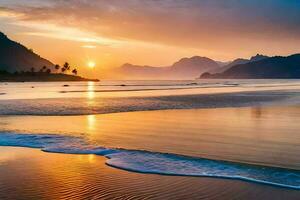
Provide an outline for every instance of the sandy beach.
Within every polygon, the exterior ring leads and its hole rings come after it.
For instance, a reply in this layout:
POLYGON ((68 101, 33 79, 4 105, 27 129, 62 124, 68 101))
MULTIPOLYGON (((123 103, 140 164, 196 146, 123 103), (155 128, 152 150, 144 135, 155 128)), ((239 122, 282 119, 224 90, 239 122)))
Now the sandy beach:
POLYGON ((23 148, 0 147, 0 171, 1 175, 0 184, 0 198, 5 199, 109 199, 213 199, 298 199, 299 195, 299 191, 285 189, 240 181, 234 181, 225 179, 182 177, 155 175, 135 173, 116 169, 109 167, 104 164, 105 158, 99 156, 87 155, 52 154, 43 152, 39 150, 23 148))
POLYGON ((244 0, 239 1, 203 0, 89 0, 0 0, 0 200, 206 200, 300 200, 300 1, 278 0, 274 1, 244 0))
MULTIPOLYGON (((112 92, 115 96, 102 92, 95 92, 96 89, 89 84, 69 87, 87 88, 87 92, 59 94, 62 85, 52 83, 44 85, 41 97, 35 96, 42 90, 37 88, 34 92, 21 89, 28 86, 19 84, 10 87, 17 88, 10 93, 1 95, 0 106, 0 191, 0 199, 214 199, 297 199, 299 192, 300 161, 298 156, 299 148, 299 88, 298 84, 275 84, 264 86, 257 85, 250 88, 246 85, 230 88, 204 89, 195 88, 171 90, 165 95, 161 89, 153 91, 148 95, 149 90, 132 92, 125 96, 120 91, 112 92)), ((113 86, 117 91, 120 86, 113 86)))

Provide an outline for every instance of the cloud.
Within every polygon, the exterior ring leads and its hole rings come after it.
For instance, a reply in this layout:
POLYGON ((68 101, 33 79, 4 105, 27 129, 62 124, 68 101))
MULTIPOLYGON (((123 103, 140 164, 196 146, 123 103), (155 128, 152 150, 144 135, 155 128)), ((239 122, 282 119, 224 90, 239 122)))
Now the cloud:
POLYGON ((97 48, 97 46, 93 45, 82 45, 82 48, 93 49, 97 48))
POLYGON ((126 41, 130 40, 151 43, 192 48, 199 48, 211 50, 230 51, 237 51, 243 49, 258 49, 262 46, 267 48, 268 44, 274 45, 278 40, 282 43, 292 43, 299 42, 300 28, 300 1, 294 0, 267 0, 263 1, 257 0, 187 0, 183 1, 179 0, 101 0, 92 1, 84 0, 32 0, 24 2, 23 0, 4 0, 3 7, 5 7, 6 13, 11 13, 18 14, 19 20, 24 22, 47 23, 63 27, 75 28, 81 31, 91 33, 101 38, 107 38, 114 41, 126 41))

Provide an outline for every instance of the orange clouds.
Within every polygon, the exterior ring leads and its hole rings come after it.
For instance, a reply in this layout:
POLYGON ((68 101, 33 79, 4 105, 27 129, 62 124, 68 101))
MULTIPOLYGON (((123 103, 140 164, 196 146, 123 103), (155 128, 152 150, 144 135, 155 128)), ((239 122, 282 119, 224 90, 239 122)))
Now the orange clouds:
MULTIPOLYGON (((181 1, 175 0, 143 0, 139 1, 133 0, 124 1, 120 0, 99 0, 95 1, 73 0, 29 0, 25 2, 20 0, 3 0, 0 10, 0 16, 14 19, 14 23, 5 27, 19 26, 27 36, 13 36, 25 41, 40 51, 50 55, 44 55, 59 61, 63 59, 52 52, 43 50, 36 41, 42 41, 36 37, 42 37, 46 40, 50 40, 49 48, 53 48, 55 40, 64 40, 55 43, 67 57, 79 64, 84 64, 78 57, 96 57, 103 67, 109 67, 126 62, 131 62, 139 64, 160 65, 167 65, 181 57, 198 54, 216 59, 227 60, 239 57, 247 57, 257 53, 272 54, 289 54, 297 52, 300 44, 300 30, 299 25, 300 21, 300 8, 297 1, 276 0, 272 1, 244 0, 240 1, 196 0, 181 1)), ((6 23, 0 21, 0 25, 6 23)))

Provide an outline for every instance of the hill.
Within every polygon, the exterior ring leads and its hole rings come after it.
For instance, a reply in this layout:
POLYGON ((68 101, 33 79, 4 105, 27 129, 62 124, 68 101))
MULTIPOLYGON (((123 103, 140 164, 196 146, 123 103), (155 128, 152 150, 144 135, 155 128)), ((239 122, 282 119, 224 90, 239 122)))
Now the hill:
POLYGON ((8 82, 47 81, 99 81, 96 79, 89 79, 77 76, 77 69, 71 70, 70 66, 63 71, 69 70, 76 75, 65 74, 63 73, 51 73, 51 71, 57 72, 61 67, 56 68, 53 63, 41 57, 33 52, 33 51, 18 43, 9 39, 6 35, 0 32, 0 82, 8 82))
POLYGON ((221 73, 227 70, 236 65, 250 63, 248 62, 253 62, 261 60, 266 58, 270 58, 269 57, 264 55, 258 54, 254 56, 253 56, 249 59, 240 58, 236 59, 233 61, 229 63, 228 64, 214 70, 207 71, 212 74, 218 73, 221 73))
POLYGON ((217 62, 211 59, 205 57, 195 56, 190 58, 183 58, 176 62, 170 66, 161 67, 147 66, 143 66, 135 65, 127 63, 118 68, 113 71, 116 76, 127 78, 125 79, 193 79, 203 72, 210 70, 215 69, 220 67, 217 62))
POLYGON ((32 68, 35 68, 37 70, 44 66, 48 67, 52 67, 55 65, 54 64, 47 60, 34 53, 33 51, 18 43, 11 40, 4 34, 0 32, 0 70, 9 72, 24 71, 28 71, 32 68))
POLYGON ((244 64, 240 64, 233 66, 222 73, 213 74, 207 73, 202 74, 200 78, 208 78, 231 79, 272 79, 270 78, 278 79, 282 78, 283 79, 295 79, 300 78, 300 54, 296 54, 286 57, 279 56, 264 58, 264 59, 244 64))

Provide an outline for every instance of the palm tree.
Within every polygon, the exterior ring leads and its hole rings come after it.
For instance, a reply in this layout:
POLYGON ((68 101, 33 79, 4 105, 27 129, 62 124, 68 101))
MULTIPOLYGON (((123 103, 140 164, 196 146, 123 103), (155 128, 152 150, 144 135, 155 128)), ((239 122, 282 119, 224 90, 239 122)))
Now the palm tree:
POLYGON ((73 69, 72 72, 74 75, 77 75, 78 72, 77 69, 73 69))
POLYGON ((57 63, 55 66, 56 71, 57 70, 61 69, 60 68, 60 67, 57 63))
POLYGON ((65 62, 64 66, 62 67, 66 69, 64 70, 70 70, 70 66, 68 62, 65 62))
POLYGON ((51 69, 47 69, 46 72, 48 74, 52 73, 51 72, 51 69))
POLYGON ((44 66, 42 67, 43 71, 47 69, 47 68, 48 67, 44 66))
POLYGON ((62 67, 61 70, 61 71, 63 74, 66 70, 66 68, 62 67))

